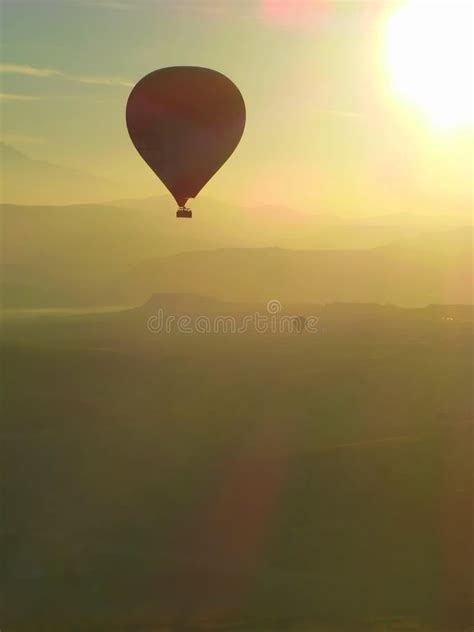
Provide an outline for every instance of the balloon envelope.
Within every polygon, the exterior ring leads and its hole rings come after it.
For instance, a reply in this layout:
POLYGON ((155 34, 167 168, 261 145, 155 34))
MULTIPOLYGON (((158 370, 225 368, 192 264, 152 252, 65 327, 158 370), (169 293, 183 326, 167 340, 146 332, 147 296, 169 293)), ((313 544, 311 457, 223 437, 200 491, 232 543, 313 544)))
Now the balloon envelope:
POLYGON ((179 205, 184 206, 187 200, 196 196, 203 187, 234 151, 243 133, 246 115, 243 97, 233 82, 219 72, 205 68, 184 66, 159 69, 142 78, 132 90, 127 103, 126 116, 127 128, 132 141, 138 152, 169 190, 179 205))

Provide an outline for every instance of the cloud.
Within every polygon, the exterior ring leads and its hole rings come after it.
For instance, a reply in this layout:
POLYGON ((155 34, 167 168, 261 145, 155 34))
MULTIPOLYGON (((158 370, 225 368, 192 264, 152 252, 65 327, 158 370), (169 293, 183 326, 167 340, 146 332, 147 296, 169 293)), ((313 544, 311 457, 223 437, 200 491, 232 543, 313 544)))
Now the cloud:
POLYGON ((112 10, 125 11, 136 10, 137 6, 129 2, 121 2, 113 0, 98 0, 94 1, 90 1, 88 4, 94 7, 108 9, 112 10))
POLYGON ((34 67, 27 65, 22 65, 6 63, 0 63, 0 73, 14 74, 18 74, 39 77, 50 77, 64 74, 62 72, 54 69, 46 68, 40 68, 34 67))
POLYGON ((0 101, 36 101, 42 98, 38 96, 19 94, 5 93, 0 93, 0 101))
POLYGON ((33 67, 33 66, 8 63, 0 63, 0 73, 9 74, 16 74, 44 78, 58 78, 69 81, 84 84, 118 87, 132 87, 134 84, 128 80, 120 77, 106 76, 81 76, 71 75, 60 70, 56 69, 33 67))
POLYGON ((97 85, 111 86, 128 87, 133 87, 134 83, 125 79, 117 77, 104 77, 82 76, 70 76, 64 75, 68 80, 75 81, 79 83, 97 85))

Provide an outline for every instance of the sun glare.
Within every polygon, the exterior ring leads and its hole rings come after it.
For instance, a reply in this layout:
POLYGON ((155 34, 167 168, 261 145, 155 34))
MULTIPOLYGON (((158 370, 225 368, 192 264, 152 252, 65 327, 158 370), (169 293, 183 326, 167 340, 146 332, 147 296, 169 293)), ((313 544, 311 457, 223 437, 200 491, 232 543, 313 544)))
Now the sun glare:
POLYGON ((470 1, 448 0, 433 2, 418 0, 407 0, 390 18, 386 35, 386 51, 388 64, 394 87, 399 94, 427 115, 433 124, 444 129, 451 129, 473 125, 472 101, 473 82, 472 5, 470 1))

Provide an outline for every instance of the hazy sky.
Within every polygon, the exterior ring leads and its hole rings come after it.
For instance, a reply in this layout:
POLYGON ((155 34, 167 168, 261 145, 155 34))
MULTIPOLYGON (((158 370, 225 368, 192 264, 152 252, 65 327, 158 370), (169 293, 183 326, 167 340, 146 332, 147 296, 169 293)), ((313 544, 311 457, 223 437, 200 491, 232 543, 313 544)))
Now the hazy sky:
MULTIPOLYGON (((248 121, 243 139, 235 154, 204 190, 203 194, 244 204, 274 203, 307 206, 349 214, 410 210, 466 210, 471 203, 472 153, 472 129, 457 113, 455 103, 472 97, 472 47, 467 30, 457 33, 458 24, 469 24, 471 2, 423 3, 424 14, 408 23, 414 33, 400 77, 413 81, 404 99, 387 55, 387 32, 403 2, 287 0, 109 0, 3 0, 1 64, 2 138, 33 157, 87 170, 120 183, 120 193, 146 196, 166 191, 132 147, 125 128, 124 111, 130 87, 150 70, 171 65, 198 65, 214 68, 229 76, 239 87, 246 101, 248 121), (448 30, 434 45, 454 50, 458 57, 447 56, 430 68, 431 58, 418 60, 419 51, 424 49, 425 25, 448 30), (442 90, 458 101, 445 105, 450 117, 437 121, 435 108, 442 90), (441 4, 458 16, 452 24, 437 12, 441 4), (417 90, 429 76, 436 85, 425 85, 423 108, 417 90), (460 78, 456 86, 442 85, 448 76, 460 78), (422 76, 413 75, 412 63, 422 76)), ((395 59, 403 58, 400 40, 409 41, 406 24, 395 36, 395 59)))

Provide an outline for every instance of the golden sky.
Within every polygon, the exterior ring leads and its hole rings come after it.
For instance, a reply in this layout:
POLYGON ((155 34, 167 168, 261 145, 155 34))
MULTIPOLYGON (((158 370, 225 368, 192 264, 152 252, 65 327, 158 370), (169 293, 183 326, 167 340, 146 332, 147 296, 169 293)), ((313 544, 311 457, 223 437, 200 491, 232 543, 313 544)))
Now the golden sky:
POLYGON ((247 103, 247 125, 241 144, 229 161, 205 188, 202 194, 245 205, 282 204, 353 215, 402 211, 444 212, 465 211, 472 205, 472 92, 473 86, 472 3, 464 0, 404 0, 397 2, 306 0, 122 0, 3 0, 1 61, 2 139, 33 157, 91 172, 117 182, 117 195, 143 197, 167 192, 134 150, 125 128, 124 113, 128 93, 136 81, 155 68, 173 65, 199 65, 222 71, 238 85, 247 103))

